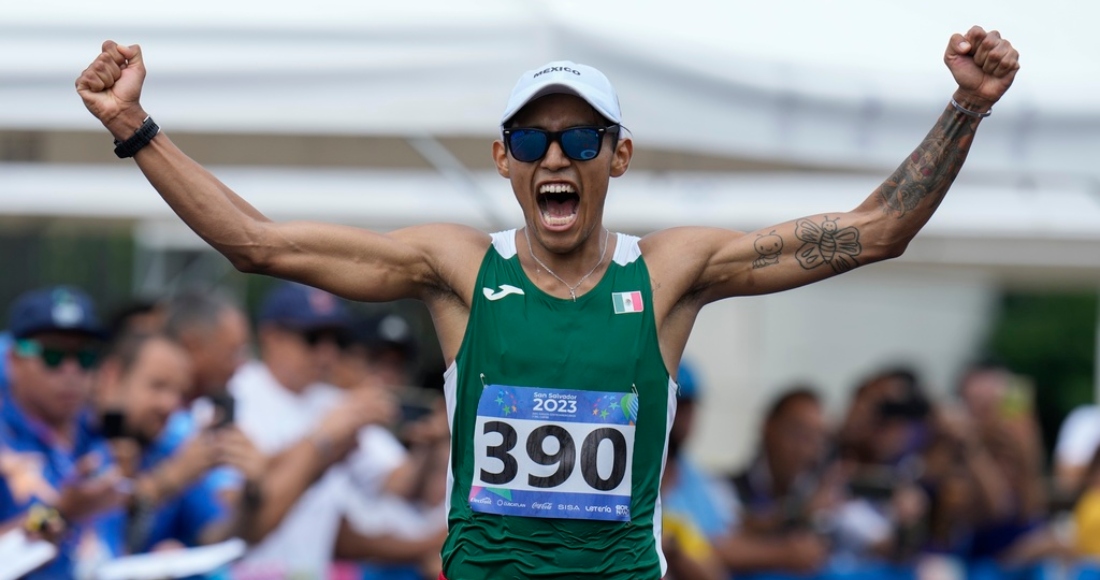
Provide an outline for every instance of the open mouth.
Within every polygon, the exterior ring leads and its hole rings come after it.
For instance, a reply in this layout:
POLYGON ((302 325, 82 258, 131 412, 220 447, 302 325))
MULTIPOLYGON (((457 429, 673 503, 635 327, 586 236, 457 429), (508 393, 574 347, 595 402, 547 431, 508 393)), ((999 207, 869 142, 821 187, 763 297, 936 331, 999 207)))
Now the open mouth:
POLYGON ((576 219, 580 198, 572 185, 559 183, 541 185, 539 189, 537 200, 539 211, 544 225, 556 228, 569 226, 576 219))

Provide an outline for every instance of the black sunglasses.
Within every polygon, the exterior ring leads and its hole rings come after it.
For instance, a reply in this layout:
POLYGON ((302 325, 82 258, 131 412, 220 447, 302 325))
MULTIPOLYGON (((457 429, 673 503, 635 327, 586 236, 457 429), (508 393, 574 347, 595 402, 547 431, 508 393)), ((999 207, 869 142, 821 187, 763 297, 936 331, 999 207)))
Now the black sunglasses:
POLYGON ((319 330, 312 330, 301 333, 302 338, 311 348, 316 346, 327 340, 332 341, 340 350, 348 348, 351 344, 352 340, 348 333, 342 331, 330 329, 321 329, 319 330))
POLYGON ((26 357, 36 356, 40 358, 48 369, 55 369, 60 368, 66 358, 74 358, 82 370, 89 370, 95 368, 100 359, 101 352, 100 348, 88 347, 77 349, 65 349, 44 345, 39 341, 31 339, 20 339, 15 342, 15 354, 26 357))
POLYGON ((503 130, 503 140, 507 148, 515 159, 522 162, 533 162, 543 158, 546 154, 552 142, 558 142, 564 154, 572 160, 585 161, 593 159, 599 155, 605 133, 619 129, 617 125, 604 127, 590 126, 569 128, 561 131, 550 131, 534 128, 512 128, 503 130))

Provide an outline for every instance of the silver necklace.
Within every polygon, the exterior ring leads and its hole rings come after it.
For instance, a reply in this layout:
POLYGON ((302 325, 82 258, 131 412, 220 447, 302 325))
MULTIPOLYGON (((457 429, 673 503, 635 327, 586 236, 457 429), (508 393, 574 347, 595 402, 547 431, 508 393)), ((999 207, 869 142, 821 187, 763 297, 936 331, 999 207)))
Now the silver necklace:
POLYGON ((600 259, 589 272, 584 275, 575 285, 570 285, 554 272, 534 254, 529 235, 529 229, 525 226, 524 231, 530 255, 540 267, 544 269, 552 276, 567 288, 573 301, 577 301, 576 290, 589 276, 591 276, 604 260, 606 252, 609 231, 605 228, 605 233, 601 245, 600 259))

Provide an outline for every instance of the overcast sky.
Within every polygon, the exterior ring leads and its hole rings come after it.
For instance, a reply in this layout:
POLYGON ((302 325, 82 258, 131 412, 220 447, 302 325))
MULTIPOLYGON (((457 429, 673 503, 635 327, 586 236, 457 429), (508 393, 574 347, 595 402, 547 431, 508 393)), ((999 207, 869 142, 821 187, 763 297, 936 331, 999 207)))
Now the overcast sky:
MULTIPOLYGON (((629 54, 638 61, 735 82, 748 79, 757 86, 848 100, 883 94, 896 101, 938 99, 954 86, 941 60, 950 34, 977 24, 1001 31, 1021 52, 1022 70, 1012 91, 999 107, 1003 114, 1027 109, 1074 118, 1085 115, 1095 124, 1100 116, 1100 3, 1081 0, 930 0, 915 2, 876 0, 774 0, 766 2, 683 0, 410 0, 383 2, 348 0, 271 1, 267 0, 196 0, 109 5, 78 0, 41 0, 0 4, 0 50, 19 57, 0 61, 0 81, 11 86, 29 78, 40 85, 54 83, 71 99, 71 79, 94 57, 101 39, 143 43, 158 79, 174 71, 192 72, 224 70, 280 70, 287 67, 360 71, 385 69, 388 41, 417 39, 423 51, 405 51, 406 59, 429 58, 434 46, 453 53, 459 45, 473 55, 486 54, 484 76, 496 86, 508 86, 520 71, 540 65, 544 58, 569 58, 569 38, 607 39, 605 54, 629 54), (296 50, 292 43, 343 35, 347 42, 296 50), (507 38, 506 45, 470 46, 482 38, 507 38), (519 30, 515 36, 501 35, 501 30, 519 30)), ((39 102, 57 115, 83 113, 37 97, 29 102, 39 102)), ((604 69, 614 78, 614 63, 604 69)))
POLYGON ((403 0, 399 2, 364 2, 356 0, 318 0, 287 2, 260 0, 197 0, 108 5, 80 0, 39 1, 35 2, 6 2, 0 10, 0 25, 93 26, 109 33, 114 25, 161 27, 202 25, 349 28, 383 26, 389 23, 408 24, 411 13, 424 25, 518 21, 537 27, 540 14, 572 26, 586 26, 645 42, 683 43, 801 62, 878 68, 909 67, 928 68, 927 51, 941 49, 951 31, 963 31, 973 24, 999 29, 1019 46, 1035 78, 1079 74, 1100 77, 1100 37, 1096 28, 1100 18, 1100 3, 1077 0, 923 0, 919 2, 872 0, 779 0, 764 2, 684 0, 403 0))

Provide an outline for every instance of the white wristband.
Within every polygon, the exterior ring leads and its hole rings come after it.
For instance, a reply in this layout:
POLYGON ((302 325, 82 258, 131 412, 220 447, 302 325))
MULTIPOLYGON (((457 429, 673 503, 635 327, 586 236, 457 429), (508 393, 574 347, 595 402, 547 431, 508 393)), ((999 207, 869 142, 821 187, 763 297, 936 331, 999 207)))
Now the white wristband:
POLYGON ((979 112, 970 110, 963 107, 952 97, 950 102, 956 111, 965 115, 975 118, 981 119, 991 115, 991 110, 984 112, 979 112))

